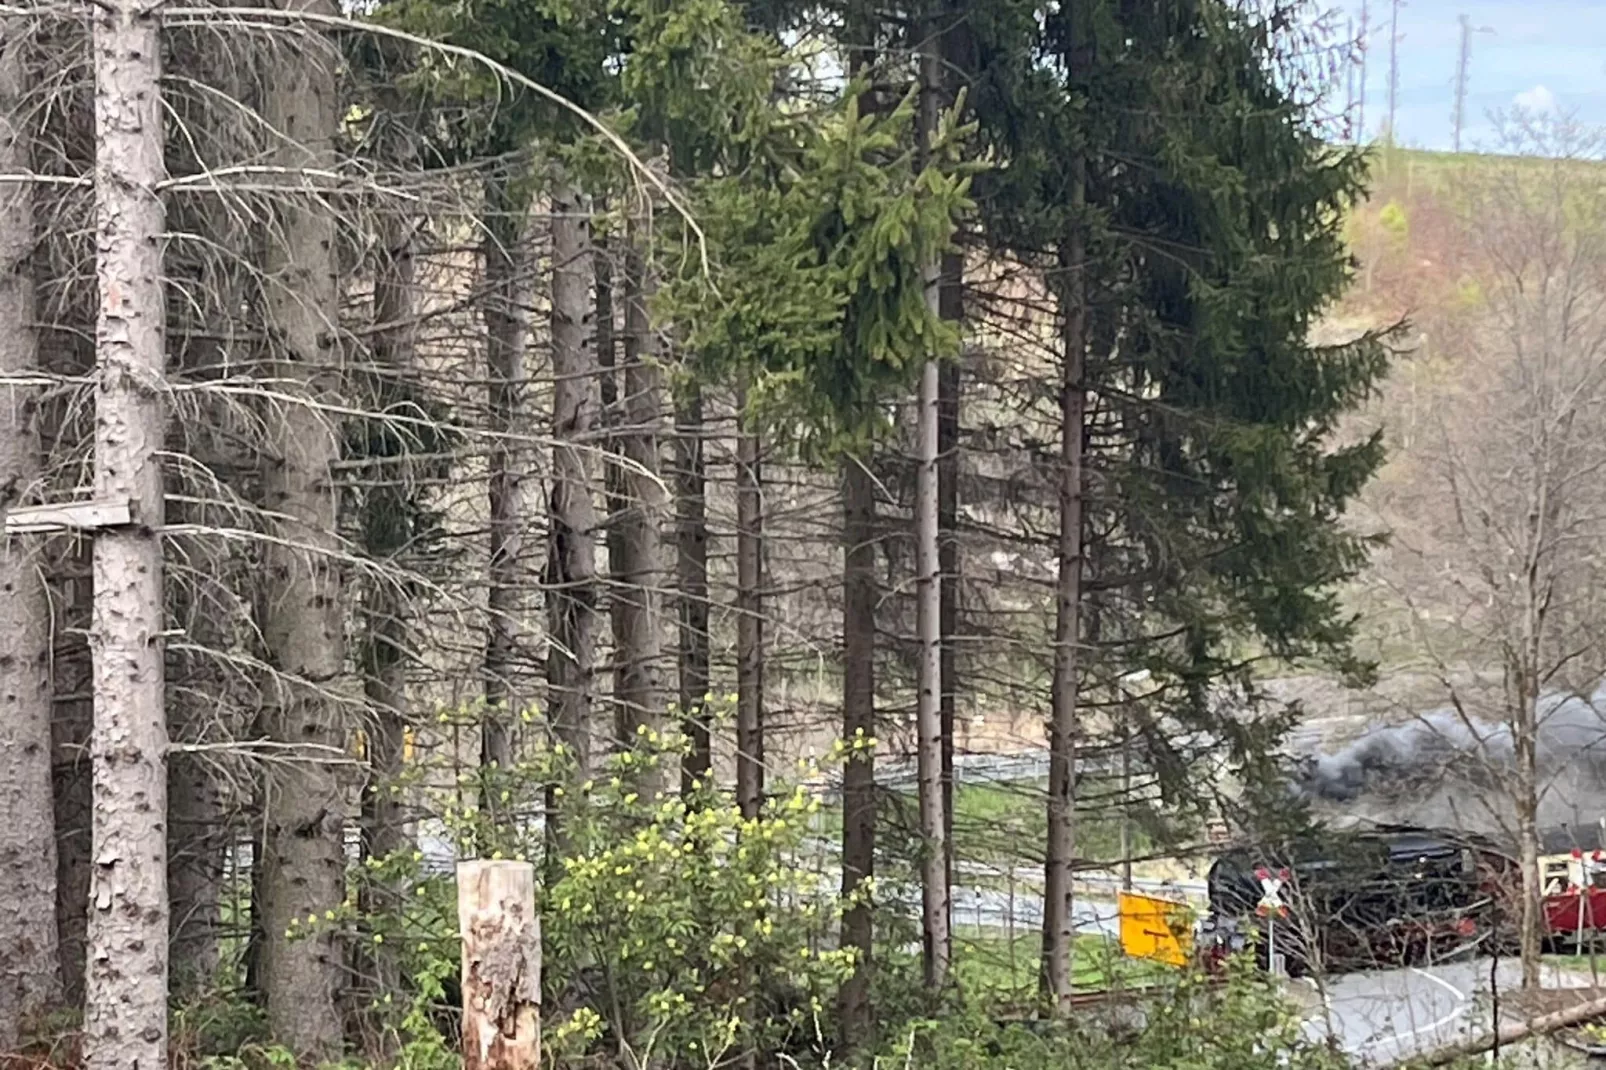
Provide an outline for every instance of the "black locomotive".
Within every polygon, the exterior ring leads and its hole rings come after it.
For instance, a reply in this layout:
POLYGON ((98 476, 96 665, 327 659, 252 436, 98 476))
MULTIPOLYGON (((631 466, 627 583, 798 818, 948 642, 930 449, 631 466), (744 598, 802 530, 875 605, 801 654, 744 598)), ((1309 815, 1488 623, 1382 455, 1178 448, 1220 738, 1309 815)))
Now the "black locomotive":
POLYGON ((1489 841, 1459 833, 1404 826, 1375 826, 1348 830, 1319 830, 1275 844, 1244 844, 1219 854, 1208 874, 1209 914, 1201 926, 1200 947, 1208 962, 1253 943, 1264 967, 1273 926, 1276 950, 1293 976, 1319 967, 1331 972, 1433 961, 1461 953, 1487 940, 1500 924, 1502 899, 1513 878, 1515 864, 1489 841), (1286 911, 1264 911, 1261 876, 1280 874, 1286 879, 1280 893, 1286 911))

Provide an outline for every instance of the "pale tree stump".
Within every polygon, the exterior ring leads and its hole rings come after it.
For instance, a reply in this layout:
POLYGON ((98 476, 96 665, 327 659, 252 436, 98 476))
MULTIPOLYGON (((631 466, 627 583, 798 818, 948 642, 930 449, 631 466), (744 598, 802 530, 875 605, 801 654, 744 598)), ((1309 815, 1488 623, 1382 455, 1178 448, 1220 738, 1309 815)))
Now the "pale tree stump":
POLYGON ((457 873, 459 924, 462 947, 462 1018, 463 1070, 536 1070, 540 1059, 541 928, 534 909, 535 867, 527 862, 472 860, 459 863, 457 873))

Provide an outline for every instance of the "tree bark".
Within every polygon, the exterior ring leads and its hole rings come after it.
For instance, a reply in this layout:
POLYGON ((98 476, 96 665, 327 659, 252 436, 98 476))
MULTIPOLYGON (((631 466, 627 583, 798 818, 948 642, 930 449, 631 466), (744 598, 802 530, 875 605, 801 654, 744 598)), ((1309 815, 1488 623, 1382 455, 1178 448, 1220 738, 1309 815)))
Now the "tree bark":
POLYGON ((540 1064, 541 938, 539 918, 535 911, 534 867, 525 862, 476 860, 459 863, 457 874, 459 924, 462 953, 463 1030, 463 1070, 537 1070, 540 1064))
MULTIPOLYGON (((363 676, 367 720, 366 777, 360 805, 363 858, 385 860, 409 847, 403 806, 398 792, 411 709, 407 692, 409 600, 395 569, 415 530, 411 519, 416 508, 413 467, 404 457, 419 443, 415 428, 405 424, 380 431, 381 439, 397 442, 401 461, 381 471, 378 484, 369 490, 366 552, 378 564, 392 566, 386 573, 372 578, 365 592, 363 676)), ((378 380, 375 393, 380 412, 416 413, 404 400, 407 386, 416 382, 415 285, 411 220, 389 214, 380 221, 381 248, 375 271, 373 320, 384 328, 374 336, 371 350, 378 380)), ((362 944, 364 1005, 400 988, 403 978, 393 945, 362 944)), ((397 909, 407 889, 365 880, 361 904, 364 916, 397 909)))
POLYGON ((700 387, 692 386, 682 402, 677 417, 676 441, 677 521, 679 608, 679 710, 689 749, 682 762, 681 785, 683 794, 693 792, 693 782, 706 783, 712 768, 710 714, 706 704, 710 687, 708 544, 703 400, 700 387))
MULTIPOLYGON (((262 718, 268 738, 293 749, 293 760, 268 762, 265 774, 261 903, 264 935, 262 982, 270 1028, 277 1039, 305 1061, 333 1060, 342 1048, 342 1021, 337 1004, 342 958, 333 927, 306 922, 338 908, 344 899, 344 794, 336 763, 347 752, 343 708, 329 690, 343 672, 343 584, 337 560, 337 493, 332 469, 340 454, 340 434, 332 418, 314 407, 318 400, 341 395, 336 354, 339 299, 336 222, 331 207, 286 187, 265 259, 266 305, 274 377, 288 397, 268 415, 263 487, 273 535, 264 552, 262 632, 272 671, 264 687, 262 718)), ((264 119, 282 140, 275 147, 274 162, 292 172, 304 168, 333 169, 339 116, 335 80, 338 52, 317 28, 302 27, 280 44, 282 58, 265 87, 264 119)), ((291 10, 333 14, 329 0, 289 0, 291 10)))
POLYGON ((92 685, 93 672, 87 638, 92 620, 93 585, 92 562, 88 540, 61 540, 66 546, 53 581, 55 611, 52 620, 52 688, 57 696, 52 725, 52 762, 57 870, 56 921, 60 982, 64 1004, 75 1009, 83 1005, 86 968, 87 923, 92 844, 91 822, 92 800, 89 743, 93 720, 92 685))
MULTIPOLYGON (((946 822, 944 843, 947 849, 948 885, 952 890, 955 852, 953 835, 955 779, 954 770, 958 692, 957 665, 957 642, 961 580, 961 559, 958 535, 959 415, 961 387, 961 364, 957 361, 944 363, 939 370, 938 495, 939 567, 941 573, 940 652, 943 814, 946 822)), ((956 252, 945 255, 940 299, 942 319, 958 323, 963 317, 963 256, 956 252)))
MULTIPOLYGON (((625 365, 623 371, 623 422, 620 437, 623 459, 624 512, 613 519, 620 529, 620 560, 613 563, 612 603, 620 644, 615 653, 615 732, 619 746, 627 748, 638 742, 638 736, 661 727, 663 710, 659 678, 662 565, 661 527, 665 510, 664 489, 659 477, 662 399, 658 346, 649 311, 655 282, 641 235, 633 235, 627 253, 627 288, 625 312, 625 365)), ((649 798, 663 787, 659 774, 642 774, 641 795, 649 798)))
POLYGON ((1538 822, 1540 788, 1537 769, 1537 707, 1540 697, 1536 675, 1519 670, 1515 697, 1517 706, 1512 737, 1515 762, 1516 788, 1515 810, 1519 863, 1522 869, 1519 947, 1522 987, 1525 992, 1540 988, 1543 942, 1543 893, 1540 870, 1540 836, 1538 822))
MULTIPOLYGON (((220 909, 228 835, 222 784, 214 772, 215 757, 175 749, 168 761, 168 884, 170 903, 170 995, 179 1000, 190 998, 215 980, 219 961, 220 909)), ((194 575, 173 594, 187 646, 196 648, 169 654, 169 732, 174 746, 234 737, 217 726, 220 707, 227 699, 227 687, 213 652, 223 649, 222 632, 203 593, 193 588, 204 580, 194 575)), ((206 546, 186 547, 192 566, 210 576, 227 576, 223 562, 208 554, 206 546)), ((182 516, 188 509, 182 504, 175 509, 182 516)))
MULTIPOLYGON (((947 821, 943 780, 941 585, 939 553, 939 362, 934 355, 927 358, 920 378, 917 417, 918 460, 915 511, 916 541, 917 622, 920 652, 917 675, 917 755, 918 803, 922 842, 922 935, 924 983, 929 993, 938 993, 946 985, 950 956, 947 821)), ((933 22, 921 47, 920 138, 924 155, 929 154, 929 140, 935 136, 940 111, 941 67, 937 49, 938 35, 933 22)), ((926 301, 931 314, 940 314, 941 262, 935 259, 923 266, 926 301)))
MULTIPOLYGON (((589 220, 575 191, 562 185, 553 193, 554 263, 551 310, 554 387, 553 431, 555 439, 549 517, 547 577, 550 643, 547 659, 550 717, 555 736, 570 754, 576 777, 584 779, 590 767, 597 620, 596 509, 593 495, 595 434, 598 428, 596 324, 592 312, 591 288, 594 276, 589 220)), ((556 795, 549 795, 547 812, 555 843, 562 843, 556 795)))
POLYGON ((844 507, 843 736, 850 749, 843 774, 842 896, 851 902, 842 920, 842 945, 859 953, 855 970, 840 991, 841 1040, 845 1056, 868 1049, 873 1043, 873 1016, 870 1000, 870 983, 873 967, 873 917, 870 903, 859 895, 860 884, 873 876, 876 823, 873 749, 866 745, 875 732, 875 656, 877 584, 875 570, 875 487, 868 469, 856 457, 844 460, 843 483, 844 507))
POLYGON ((757 817, 762 807, 765 792, 764 673, 764 643, 763 554, 764 518, 760 440, 747 411, 748 396, 743 388, 739 397, 736 485, 737 529, 737 800, 744 818, 757 817))
MULTIPOLYGON (((534 420, 526 408, 529 287, 532 275, 524 223, 524 205, 515 203, 504 182, 495 179, 487 185, 483 251, 487 298, 484 310, 491 421, 499 436, 492 442, 489 464, 490 541, 488 571, 488 635, 483 665, 485 708, 482 721, 481 764, 505 769, 514 763, 513 728, 523 698, 515 686, 526 580, 523 567, 524 537, 531 520, 524 480, 531 453, 521 437, 530 434, 534 420)), ((495 793, 485 800, 490 813, 496 813, 495 793)))
MULTIPOLYGON (((0 945, 8 950, 0 960, 0 1052, 16 1051, 23 1029, 59 997, 56 926, 40 922, 54 916, 57 878, 52 773, 50 659, 50 612, 41 576, 37 539, 0 537, 0 813, 7 815, 0 828, 0 945)), ((7 506, 26 500, 39 473, 38 388, 6 380, 27 378, 39 372, 32 259, 35 237, 33 188, 26 182, 0 184, 0 323, 8 325, 0 338, 0 519, 7 506)), ((27 28, 21 19, 0 20, 0 173, 21 174, 31 169, 30 139, 20 122, 27 83, 26 54, 27 28)))
POLYGON ((166 348, 162 248, 167 219, 159 191, 164 169, 159 23, 155 13, 131 0, 117 0, 94 11, 97 270, 100 302, 96 333, 95 490, 99 497, 130 501, 135 523, 98 532, 93 543, 94 605, 92 628, 94 722, 91 741, 93 780, 93 870, 89 908, 84 1041, 85 1066, 98 1070, 165 1070, 167 1063, 167 729, 165 705, 163 557, 160 535, 164 504, 160 452, 164 441, 166 348))
MULTIPOLYGON (((958 360, 944 363, 939 371, 938 480, 939 566, 942 578, 940 626, 941 644, 941 675, 942 773, 950 890, 953 886, 954 759, 958 693, 956 645, 959 623, 961 556, 958 535, 960 402, 963 350, 958 360)), ((943 23, 938 40, 944 75, 942 101, 948 107, 957 101, 957 88, 973 79, 978 65, 974 28, 952 1, 940 4, 943 23)), ((964 317, 964 254, 956 248, 943 255, 938 309, 942 320, 959 325, 964 317)))
MULTIPOLYGON (((1060 385, 1061 455, 1058 490, 1060 521, 1057 558, 1056 615, 1051 691, 1050 770, 1043 935, 1044 993, 1057 1016, 1070 1014, 1072 959, 1076 930, 1072 907, 1072 885, 1076 840, 1076 759, 1078 724, 1078 668, 1083 558, 1083 448, 1086 407, 1084 372, 1086 342, 1085 243, 1078 218, 1059 255, 1062 280, 1059 295, 1063 348, 1062 381, 1060 385)), ((1085 174, 1080 162, 1072 169, 1070 203, 1073 214, 1082 210, 1085 174)))

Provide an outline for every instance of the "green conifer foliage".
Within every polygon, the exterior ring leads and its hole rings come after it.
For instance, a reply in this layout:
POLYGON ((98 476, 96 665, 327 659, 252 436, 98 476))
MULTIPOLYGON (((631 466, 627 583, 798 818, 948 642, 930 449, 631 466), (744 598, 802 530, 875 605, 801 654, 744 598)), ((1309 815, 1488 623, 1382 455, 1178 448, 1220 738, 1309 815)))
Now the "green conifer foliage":
POLYGON ((1146 666, 1167 690, 1145 711, 1147 741, 1157 763, 1181 775, 1186 758, 1157 721, 1164 712, 1225 738, 1242 759, 1268 741, 1222 719, 1204 703, 1208 684, 1229 682, 1247 687, 1254 657, 1321 658, 1361 671, 1348 650, 1353 626, 1338 602, 1337 589, 1365 560, 1367 542, 1341 524, 1342 512, 1382 461, 1376 435, 1348 445, 1335 438, 1338 421, 1371 391, 1386 369, 1385 339, 1370 334, 1340 347, 1313 344, 1311 327, 1348 284, 1352 268, 1340 234, 1341 211, 1363 188, 1366 161, 1355 151, 1322 143, 1309 105, 1279 84, 1277 31, 1235 5, 1203 0, 1135 5, 1089 2, 1094 48, 1075 71, 1063 10, 1026 3, 971 5, 980 63, 971 98, 981 141, 1001 162, 976 182, 989 241, 1022 260, 1046 263, 1072 227, 1086 228, 1091 336, 1087 355, 1090 594, 1099 601, 1104 670, 1084 673, 1085 688, 1110 674, 1146 666), (1063 183, 1077 152, 1087 158, 1087 211, 1073 219, 1063 183))

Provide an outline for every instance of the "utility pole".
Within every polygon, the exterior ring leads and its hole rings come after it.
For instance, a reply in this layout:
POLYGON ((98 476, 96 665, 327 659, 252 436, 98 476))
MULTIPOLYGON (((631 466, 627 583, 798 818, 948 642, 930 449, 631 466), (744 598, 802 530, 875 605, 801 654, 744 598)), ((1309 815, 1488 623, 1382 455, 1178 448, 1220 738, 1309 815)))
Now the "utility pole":
POLYGON ((1494 33, 1491 27, 1479 27, 1474 30, 1467 15, 1463 13, 1458 17, 1461 29, 1459 55, 1457 68, 1453 114, 1452 118, 1453 130, 1452 148, 1454 152, 1460 153, 1465 119, 1465 104, 1468 82, 1472 34, 1477 33, 1494 33))
POLYGON ((1464 122, 1466 92, 1471 42, 1471 25, 1467 15, 1463 13, 1458 16, 1460 27, 1460 40, 1452 120, 1452 150, 1456 153, 1461 152, 1461 139, 1464 122))
POLYGON ((1347 36, 1351 49, 1346 66, 1346 104, 1344 114, 1345 118, 1344 122, 1346 139, 1352 142, 1357 142, 1355 122, 1357 101, 1356 96, 1356 69, 1354 48, 1356 41, 1354 18, 1346 19, 1347 36))
POLYGON ((1401 39, 1398 30, 1398 19, 1403 0, 1391 0, 1390 45, 1390 63, 1388 97, 1388 114, 1387 135, 1390 144, 1397 143, 1396 119, 1398 90, 1399 84, 1398 45, 1401 39))
POLYGON ((1364 141, 1366 137, 1365 108, 1368 86, 1368 76, 1367 63, 1369 44, 1369 7, 1368 0, 1361 0, 1360 30, 1358 39, 1359 69, 1358 107, 1356 116, 1357 132, 1357 141, 1364 141))

